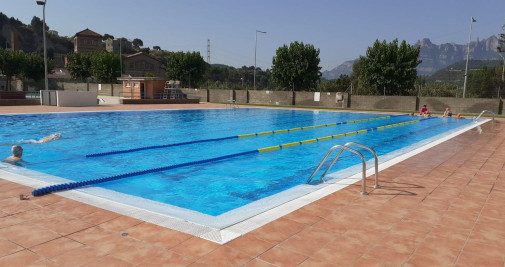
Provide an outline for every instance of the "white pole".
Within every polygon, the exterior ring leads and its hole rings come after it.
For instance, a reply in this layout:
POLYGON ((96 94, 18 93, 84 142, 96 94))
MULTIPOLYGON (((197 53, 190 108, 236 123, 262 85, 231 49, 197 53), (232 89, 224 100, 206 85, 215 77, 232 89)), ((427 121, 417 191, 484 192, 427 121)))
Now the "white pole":
POLYGON ((255 55, 254 70, 253 74, 254 78, 253 77, 254 90, 256 90, 255 79, 256 81, 256 62, 257 46, 257 35, 258 31, 260 33, 266 34, 267 33, 262 31, 256 30, 255 37, 255 55))
POLYGON ((47 0, 43 0, 45 1, 36 1, 37 5, 42 5, 43 7, 43 36, 44 56, 44 82, 45 90, 48 90, 48 79, 47 74, 48 76, 47 61, 47 54, 46 37, 45 10, 47 0))
POLYGON ((465 98, 466 89, 467 81, 468 70, 469 54, 471 38, 472 30, 472 23, 477 21, 472 17, 471 18, 469 35, 469 39, 467 49, 466 63, 464 79, 463 93, 462 98, 465 98))

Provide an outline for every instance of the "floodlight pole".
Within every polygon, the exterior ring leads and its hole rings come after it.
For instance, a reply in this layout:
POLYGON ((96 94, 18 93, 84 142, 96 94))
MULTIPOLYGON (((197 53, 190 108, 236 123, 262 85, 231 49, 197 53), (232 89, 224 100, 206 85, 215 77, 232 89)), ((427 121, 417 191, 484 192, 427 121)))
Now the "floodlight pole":
POLYGON ((467 81, 468 70, 469 54, 470 46, 472 30, 472 23, 477 21, 472 17, 471 18, 469 35, 469 39, 467 48, 466 65, 465 69, 464 82, 462 98, 465 98, 465 96, 467 81))
POLYGON ((255 39, 255 57, 254 72, 253 77, 254 75, 253 81, 254 79, 253 85, 254 83, 254 90, 256 90, 256 63, 257 47, 257 34, 260 33, 266 34, 266 32, 262 31, 256 30, 255 39))
POLYGON ((42 5, 43 7, 43 36, 44 56, 44 82, 45 90, 48 90, 48 79, 47 74, 48 76, 47 61, 47 55, 46 38, 46 34, 45 17, 45 13, 46 1, 48 0, 43 0, 45 1, 36 1, 37 5, 42 5))

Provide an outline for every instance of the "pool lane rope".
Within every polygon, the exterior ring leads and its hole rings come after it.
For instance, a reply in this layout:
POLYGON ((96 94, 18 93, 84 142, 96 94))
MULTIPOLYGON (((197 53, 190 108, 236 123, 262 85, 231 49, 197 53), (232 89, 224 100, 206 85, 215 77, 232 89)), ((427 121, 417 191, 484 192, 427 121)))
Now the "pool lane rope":
POLYGON ((257 149, 218 157, 172 165, 144 170, 132 172, 105 177, 76 182, 72 182, 53 185, 32 190, 32 196, 40 196, 55 192, 80 188, 86 186, 117 180, 125 178, 164 171, 183 167, 202 164, 209 163, 232 158, 248 155, 270 151, 288 147, 306 144, 330 139, 379 130, 418 122, 421 120, 413 120, 409 121, 393 124, 355 131, 318 138, 283 144, 281 145, 257 149))
POLYGON ((164 148, 181 146, 200 143, 209 142, 214 142, 233 139, 258 136, 272 134, 276 134, 304 130, 341 125, 346 124, 357 123, 376 120, 387 119, 393 117, 402 116, 406 115, 388 115, 390 116, 376 117, 365 119, 351 121, 331 123, 311 126, 298 127, 289 129, 285 129, 277 130, 246 134, 225 137, 199 140, 184 142, 170 144, 149 146, 129 149, 90 154, 85 155, 86 158, 106 156, 109 155, 119 154, 135 152, 144 150, 164 148))

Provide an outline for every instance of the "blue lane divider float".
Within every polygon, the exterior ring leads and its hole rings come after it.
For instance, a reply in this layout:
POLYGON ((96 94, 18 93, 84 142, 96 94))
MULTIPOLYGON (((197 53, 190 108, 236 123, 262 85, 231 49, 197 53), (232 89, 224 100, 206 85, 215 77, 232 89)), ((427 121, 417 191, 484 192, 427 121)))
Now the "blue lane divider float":
POLYGON ((222 160, 241 156, 255 153, 259 153, 259 150, 253 150, 249 151, 238 153, 207 159, 171 165, 167 166, 144 170, 122 174, 99 178, 76 182, 72 182, 48 186, 32 190, 32 196, 40 196, 54 192, 74 189, 86 186, 100 183, 107 182, 130 177, 163 171, 184 167, 194 165, 207 163, 222 160))
POLYGON ((268 131, 257 133, 245 134, 225 137, 199 140, 185 142, 151 146, 142 147, 122 150, 111 151, 99 153, 87 154, 85 157, 89 158, 94 157, 98 157, 110 155, 128 153, 140 151, 144 150, 164 148, 172 147, 181 146, 199 143, 209 142, 213 142, 232 139, 257 136, 271 134, 276 134, 295 131, 312 129, 324 127, 335 126, 344 124, 357 123, 375 120, 386 119, 393 117, 404 116, 408 114, 403 114, 401 115, 390 115, 379 117, 375 117, 364 119, 351 121, 331 123, 319 125, 299 127, 287 129, 268 131))
POLYGON ((399 126, 412 123, 418 122, 421 120, 412 120, 399 123, 365 129, 329 136, 285 144, 252 150, 218 157, 172 165, 144 170, 94 179, 76 182, 72 182, 48 186, 32 190, 32 196, 40 196, 54 192, 74 189, 90 185, 136 176, 169 170, 194 165, 203 164, 236 157, 252 154, 266 152, 292 146, 301 145, 345 136, 373 131, 391 127, 399 126))

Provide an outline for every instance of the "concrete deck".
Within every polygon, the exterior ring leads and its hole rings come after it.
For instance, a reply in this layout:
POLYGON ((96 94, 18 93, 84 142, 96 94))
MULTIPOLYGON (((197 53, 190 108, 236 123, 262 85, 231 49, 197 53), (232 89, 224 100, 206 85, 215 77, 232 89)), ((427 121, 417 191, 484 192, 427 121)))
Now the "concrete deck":
MULTIPOLYGON (((251 232, 224 245, 220 245, 195 237, 54 195, 19 200, 19 195, 32 189, 0 178, 0 266, 504 266, 505 258, 505 152, 505 119, 482 125, 482 132, 474 129, 380 172, 381 189, 367 188, 371 195, 361 196, 358 184, 343 189, 251 232)), ((0 107, 0 113, 26 113, 107 110, 121 110, 225 107, 217 104, 191 105, 102 105, 90 108, 63 108, 40 106, 0 107)))

